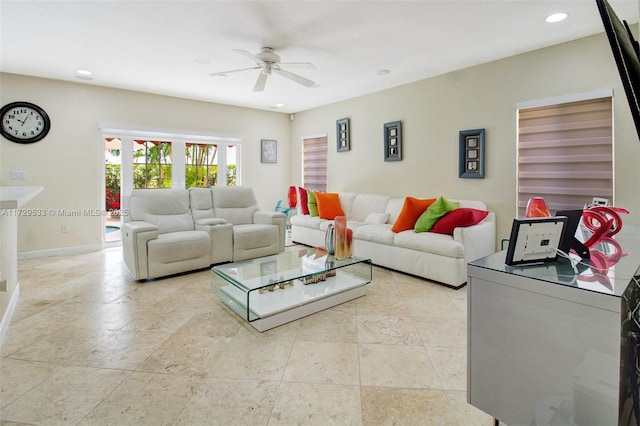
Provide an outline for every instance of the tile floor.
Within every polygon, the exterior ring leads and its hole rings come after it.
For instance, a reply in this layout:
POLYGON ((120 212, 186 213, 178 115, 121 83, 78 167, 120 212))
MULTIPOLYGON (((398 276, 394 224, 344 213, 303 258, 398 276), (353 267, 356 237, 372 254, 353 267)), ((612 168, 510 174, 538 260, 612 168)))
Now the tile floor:
POLYGON ((374 278, 367 296, 260 334, 221 305, 209 289, 209 270, 143 283, 131 281, 122 261, 120 247, 76 256, 25 260, 18 262, 22 296, 0 352, 0 425, 362 425, 492 425, 492 418, 466 403, 466 289, 453 290, 389 270, 374 267, 374 278))

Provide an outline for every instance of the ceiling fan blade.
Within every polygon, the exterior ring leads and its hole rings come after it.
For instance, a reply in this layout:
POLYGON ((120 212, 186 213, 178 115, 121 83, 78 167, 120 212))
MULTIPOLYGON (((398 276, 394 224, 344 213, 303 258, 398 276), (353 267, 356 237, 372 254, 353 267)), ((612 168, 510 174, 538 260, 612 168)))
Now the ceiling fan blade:
POLYGON ((208 74, 211 76, 224 76, 228 74, 244 71, 256 69, 260 69, 262 67, 257 66, 255 67, 254 67, 239 69, 232 70, 220 72, 212 73, 208 74))
POLYGON ((267 79, 269 75, 269 74, 262 72, 261 72, 257 80, 253 89, 254 92, 261 92, 263 91, 266 84, 267 79))
POLYGON ((311 63, 307 62, 287 62, 286 63, 282 63, 278 64, 281 66, 290 67, 300 68, 311 69, 317 69, 316 66, 311 63))
POLYGON ((285 77, 294 81, 307 87, 312 87, 316 84, 312 81, 301 76, 282 69, 277 68, 273 68, 273 71, 285 77))
POLYGON ((266 66, 267 64, 262 60, 256 56, 247 51, 239 49, 234 49, 234 51, 238 53, 251 59, 261 66, 266 66))

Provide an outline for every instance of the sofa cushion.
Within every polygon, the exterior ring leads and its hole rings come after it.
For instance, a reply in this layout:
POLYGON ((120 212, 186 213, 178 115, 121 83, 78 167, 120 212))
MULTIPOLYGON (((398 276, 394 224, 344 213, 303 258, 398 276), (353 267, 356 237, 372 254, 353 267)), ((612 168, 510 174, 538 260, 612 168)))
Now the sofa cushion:
POLYGON ((293 215, 290 220, 292 225, 299 226, 307 228, 318 229, 321 222, 325 222, 317 216, 305 215, 293 215))
POLYGON ((411 230, 407 230, 400 233, 394 233, 394 244, 399 247, 427 252, 455 258, 464 258, 464 245, 454 240, 451 236, 442 234, 430 233, 417 233, 411 230))
POLYGON ((341 207, 339 199, 339 195, 336 193, 325 193, 317 191, 316 190, 315 195, 318 208, 318 216, 323 219, 335 219, 336 216, 345 216, 345 214, 341 207))
POLYGON ((390 198, 387 196, 368 194, 357 194, 353 202, 348 218, 350 220, 354 220, 364 222, 367 217, 370 213, 384 213, 390 198))
POLYGON ((157 239, 149 240, 148 245, 149 261, 157 263, 172 263, 201 257, 209 254, 211 249, 211 238, 207 231, 180 231, 161 234, 157 239))
POLYGON ((450 201, 441 196, 432 204, 426 210, 419 218, 416 223, 414 228, 416 233, 425 232, 429 231, 438 220, 443 216, 459 207, 459 202, 450 201))
POLYGON ((410 196, 406 197, 401 211, 392 228, 392 232, 401 232, 407 230, 413 229, 418 218, 426 211, 428 207, 436 201, 436 198, 424 199, 419 199, 410 196))
POLYGON ((234 225, 253 223, 253 215, 259 208, 252 188, 239 186, 234 187, 218 186, 211 187, 212 199, 215 217, 224 219, 228 222, 234 225))
POLYGON ((191 231, 195 230, 193 217, 190 208, 189 192, 185 189, 137 189, 133 191, 129 201, 130 209, 131 219, 135 221, 142 221, 150 223, 158 227, 161 234, 179 231, 191 231))
POLYGON ((299 187, 298 189, 299 193, 299 197, 298 195, 299 200, 298 204, 300 208, 299 212, 304 215, 308 215, 309 214, 307 190, 305 188, 299 187))
POLYGON ((315 192, 311 190, 307 190, 308 206, 309 214, 313 217, 317 217, 318 215, 318 208, 316 199, 315 192))
POLYGON ((278 240, 279 229, 277 225, 263 224, 246 224, 242 225, 237 225, 233 227, 234 251, 252 249, 272 246, 273 242, 278 240))
POLYGON ((211 190, 208 188, 194 188, 189 188, 190 204, 192 212, 195 221, 206 218, 214 218, 214 213, 211 190))
POLYGON ((364 224, 384 224, 388 222, 390 215, 389 213, 371 213, 364 219, 364 224))
POLYGON ((353 228, 353 238, 357 240, 361 240, 373 242, 391 246, 394 244, 394 234, 391 230, 391 225, 387 224, 363 224, 353 228))
POLYGON ((465 227, 474 225, 482 221, 490 212, 487 211, 469 208, 459 208, 446 214, 437 221, 430 230, 429 232, 453 235, 453 232, 456 227, 465 227))

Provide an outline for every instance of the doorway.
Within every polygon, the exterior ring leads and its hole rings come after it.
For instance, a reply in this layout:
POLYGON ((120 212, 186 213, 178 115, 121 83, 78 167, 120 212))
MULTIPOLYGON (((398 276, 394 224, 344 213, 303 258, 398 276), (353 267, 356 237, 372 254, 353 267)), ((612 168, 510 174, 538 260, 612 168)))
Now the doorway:
POLYGON ((121 201, 121 140, 118 138, 104 138, 105 148, 105 196, 104 207, 106 212, 105 216, 104 233, 103 240, 107 245, 119 244, 121 240, 121 219, 120 215, 121 201))

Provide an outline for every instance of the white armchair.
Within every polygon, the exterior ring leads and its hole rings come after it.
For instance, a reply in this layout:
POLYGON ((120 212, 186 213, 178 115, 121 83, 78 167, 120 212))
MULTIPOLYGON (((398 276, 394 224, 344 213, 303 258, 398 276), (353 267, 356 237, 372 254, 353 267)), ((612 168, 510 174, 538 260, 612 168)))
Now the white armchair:
MULTIPOLYGON (((123 251, 125 263, 137 280, 154 278, 207 267, 212 264, 212 242, 215 238, 218 245, 231 247, 231 225, 217 222, 196 227, 190 207, 189 191, 182 189, 135 189, 129 199, 129 215, 123 225, 122 235, 123 251)), ((215 261, 227 261, 232 259, 229 257, 225 259, 216 258, 215 261)))
POLYGON ((145 280, 208 267, 213 264, 242 260, 274 254, 284 250, 285 226, 285 216, 281 213, 260 211, 251 187, 214 187, 210 188, 172 189, 136 189, 126 201, 130 214, 125 219, 122 231, 123 254, 126 265, 137 280, 145 280))

